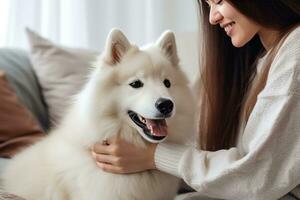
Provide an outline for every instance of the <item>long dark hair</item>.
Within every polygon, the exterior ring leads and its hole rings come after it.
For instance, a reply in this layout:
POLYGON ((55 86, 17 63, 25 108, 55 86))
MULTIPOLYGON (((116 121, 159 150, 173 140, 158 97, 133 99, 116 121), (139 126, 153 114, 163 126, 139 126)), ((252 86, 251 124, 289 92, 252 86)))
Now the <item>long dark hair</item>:
POLYGON ((267 63, 264 69, 263 75, 256 85, 252 87, 250 93, 248 90, 251 83, 256 74, 256 64, 257 60, 265 51, 258 35, 254 36, 247 44, 240 48, 237 48, 232 45, 230 38, 226 36, 219 26, 213 26, 209 24, 209 8, 204 1, 198 0, 200 25, 200 36, 201 40, 200 49, 200 63, 201 81, 199 135, 199 144, 201 149, 212 151, 234 147, 236 145, 238 132, 241 117, 244 113, 246 120, 250 114, 255 104, 258 93, 264 88, 267 78, 268 70, 279 47, 288 32, 300 22, 300 0, 226 0, 244 15, 263 26, 269 28, 279 31, 281 36, 269 55, 267 63))

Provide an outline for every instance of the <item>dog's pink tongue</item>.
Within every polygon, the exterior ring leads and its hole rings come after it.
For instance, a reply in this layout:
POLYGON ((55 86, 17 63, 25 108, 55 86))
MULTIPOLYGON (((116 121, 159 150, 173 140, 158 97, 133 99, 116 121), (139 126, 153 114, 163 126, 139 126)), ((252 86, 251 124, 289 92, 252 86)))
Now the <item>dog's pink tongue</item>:
POLYGON ((166 121, 165 119, 159 120, 146 119, 146 124, 148 129, 151 131, 152 135, 157 136, 167 136, 168 134, 167 126, 166 121))

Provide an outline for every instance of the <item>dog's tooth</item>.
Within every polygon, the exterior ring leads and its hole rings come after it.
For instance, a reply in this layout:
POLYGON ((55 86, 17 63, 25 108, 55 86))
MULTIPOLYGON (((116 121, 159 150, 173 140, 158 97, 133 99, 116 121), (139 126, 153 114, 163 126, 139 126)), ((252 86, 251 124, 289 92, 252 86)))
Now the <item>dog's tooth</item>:
POLYGON ((138 116, 139 120, 142 122, 143 122, 143 118, 139 115, 138 116))
POLYGON ((150 124, 150 132, 153 133, 153 128, 150 124))

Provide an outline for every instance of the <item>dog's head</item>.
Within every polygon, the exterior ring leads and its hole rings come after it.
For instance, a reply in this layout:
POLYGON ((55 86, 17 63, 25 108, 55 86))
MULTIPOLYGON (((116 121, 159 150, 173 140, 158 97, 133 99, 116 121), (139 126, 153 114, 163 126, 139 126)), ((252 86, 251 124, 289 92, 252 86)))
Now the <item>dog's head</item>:
POLYGON ((96 73, 92 74, 98 87, 95 91, 102 95, 97 97, 95 103, 100 103, 106 109, 101 111, 108 116, 116 116, 120 120, 129 124, 136 129, 143 138, 150 142, 158 143, 164 140, 168 135, 168 124, 176 115, 175 113, 183 103, 189 104, 189 102, 183 102, 184 96, 187 92, 187 82, 186 78, 178 66, 179 59, 178 59, 174 34, 169 31, 164 32, 157 42, 140 49, 136 46, 131 44, 121 31, 117 29, 113 29, 110 33, 107 39, 105 49, 96 64, 96 73))

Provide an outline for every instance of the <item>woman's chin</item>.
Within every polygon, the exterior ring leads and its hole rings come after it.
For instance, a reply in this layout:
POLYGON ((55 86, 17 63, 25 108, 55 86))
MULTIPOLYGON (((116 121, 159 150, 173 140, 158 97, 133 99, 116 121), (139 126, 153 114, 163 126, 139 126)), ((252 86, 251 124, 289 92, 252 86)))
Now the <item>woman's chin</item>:
POLYGON ((231 41, 233 46, 238 48, 242 47, 246 44, 251 40, 253 36, 251 37, 238 37, 238 35, 235 35, 231 36, 231 41))
POLYGON ((232 45, 235 47, 239 48, 244 46, 247 42, 237 39, 233 38, 231 38, 232 45))

